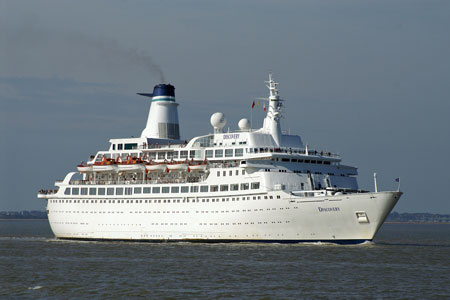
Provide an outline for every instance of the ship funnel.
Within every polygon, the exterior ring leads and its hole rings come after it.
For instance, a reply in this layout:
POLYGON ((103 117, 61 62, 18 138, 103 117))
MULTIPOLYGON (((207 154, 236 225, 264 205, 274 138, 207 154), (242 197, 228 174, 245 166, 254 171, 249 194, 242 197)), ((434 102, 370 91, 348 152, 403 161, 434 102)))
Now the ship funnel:
POLYGON ((167 139, 179 140, 180 138, 177 106, 179 105, 175 101, 175 86, 168 84, 159 84, 155 86, 152 94, 146 93, 137 93, 140 95, 152 98, 146 127, 142 132, 141 137, 144 138, 167 139))

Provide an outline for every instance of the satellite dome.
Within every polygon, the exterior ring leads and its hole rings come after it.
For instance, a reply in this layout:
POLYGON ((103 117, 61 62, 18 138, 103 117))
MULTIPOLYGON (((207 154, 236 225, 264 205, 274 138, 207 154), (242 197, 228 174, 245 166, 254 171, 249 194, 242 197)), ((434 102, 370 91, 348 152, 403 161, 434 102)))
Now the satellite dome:
POLYGON ((211 124, 214 128, 214 131, 217 132, 221 131, 226 124, 227 121, 225 116, 224 114, 220 112, 217 112, 213 114, 210 119, 211 124))
POLYGON ((251 125, 248 119, 244 118, 240 120, 238 124, 239 128, 243 131, 247 131, 251 129, 251 125))

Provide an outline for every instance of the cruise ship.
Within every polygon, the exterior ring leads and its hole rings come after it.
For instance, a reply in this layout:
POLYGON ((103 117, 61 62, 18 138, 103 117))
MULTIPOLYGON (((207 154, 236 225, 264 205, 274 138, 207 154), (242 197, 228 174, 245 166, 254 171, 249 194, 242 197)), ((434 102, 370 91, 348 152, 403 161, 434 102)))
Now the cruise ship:
POLYGON ((188 140, 181 140, 174 86, 167 84, 157 84, 152 93, 138 94, 152 99, 146 126, 138 138, 110 139, 109 149, 98 152, 65 176, 63 180, 55 182, 56 190, 40 190, 37 197, 46 199, 49 224, 55 236, 60 239, 137 241, 248 242, 298 243, 302 242, 361 243, 372 240, 388 215, 402 195, 400 191, 377 191, 375 177, 375 192, 360 190, 357 181, 357 168, 343 164, 339 155, 304 145, 300 136, 287 134, 281 126, 285 102, 279 96, 278 85, 270 73, 267 83, 270 97, 254 100, 263 104, 265 115, 261 128, 254 128, 248 119, 240 119, 237 131, 224 130, 227 117, 218 111, 211 116, 211 133, 188 140))

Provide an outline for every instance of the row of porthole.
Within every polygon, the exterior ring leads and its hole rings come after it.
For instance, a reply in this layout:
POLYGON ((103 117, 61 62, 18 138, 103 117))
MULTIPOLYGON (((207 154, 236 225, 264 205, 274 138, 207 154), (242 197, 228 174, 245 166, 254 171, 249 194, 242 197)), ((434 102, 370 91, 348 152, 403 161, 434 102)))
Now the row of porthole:
MULTIPOLYGON (((145 203, 152 203, 152 200, 120 200, 92 200, 86 199, 88 200, 66 199, 60 199, 58 200, 50 200, 50 203, 67 203, 71 204, 73 200, 74 204, 78 203, 95 204, 99 201, 100 204, 104 203, 105 204, 110 203, 114 204, 117 202, 118 204, 123 203, 131 204, 136 203, 136 204, 145 203)), ((183 199, 181 202, 181 199, 153 199, 154 203, 185 203, 185 202, 189 203, 191 199, 183 199)), ((211 202, 219 203, 221 199, 222 202, 229 201, 235 201, 239 201, 240 197, 227 197, 229 198, 211 198, 211 202)), ((261 200, 261 196, 252 196, 253 200, 261 200)), ((202 204, 204 202, 209 203, 209 198, 201 199, 202 204)), ((251 200, 249 195, 248 197, 242 197, 242 201, 251 200)), ((273 199, 273 196, 264 196, 265 200, 269 199, 273 199)), ((200 202, 200 199, 192 199, 192 203, 200 202)), ((277 199, 281 198, 278 194, 277 199)))

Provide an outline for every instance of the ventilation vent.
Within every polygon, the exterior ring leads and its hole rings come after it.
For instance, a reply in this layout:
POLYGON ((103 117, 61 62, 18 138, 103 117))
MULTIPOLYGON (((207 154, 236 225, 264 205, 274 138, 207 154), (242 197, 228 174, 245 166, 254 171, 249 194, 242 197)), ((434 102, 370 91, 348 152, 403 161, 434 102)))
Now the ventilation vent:
POLYGON ((367 215, 364 211, 360 211, 358 212, 354 212, 356 213, 356 217, 359 223, 369 223, 369 221, 367 215))

